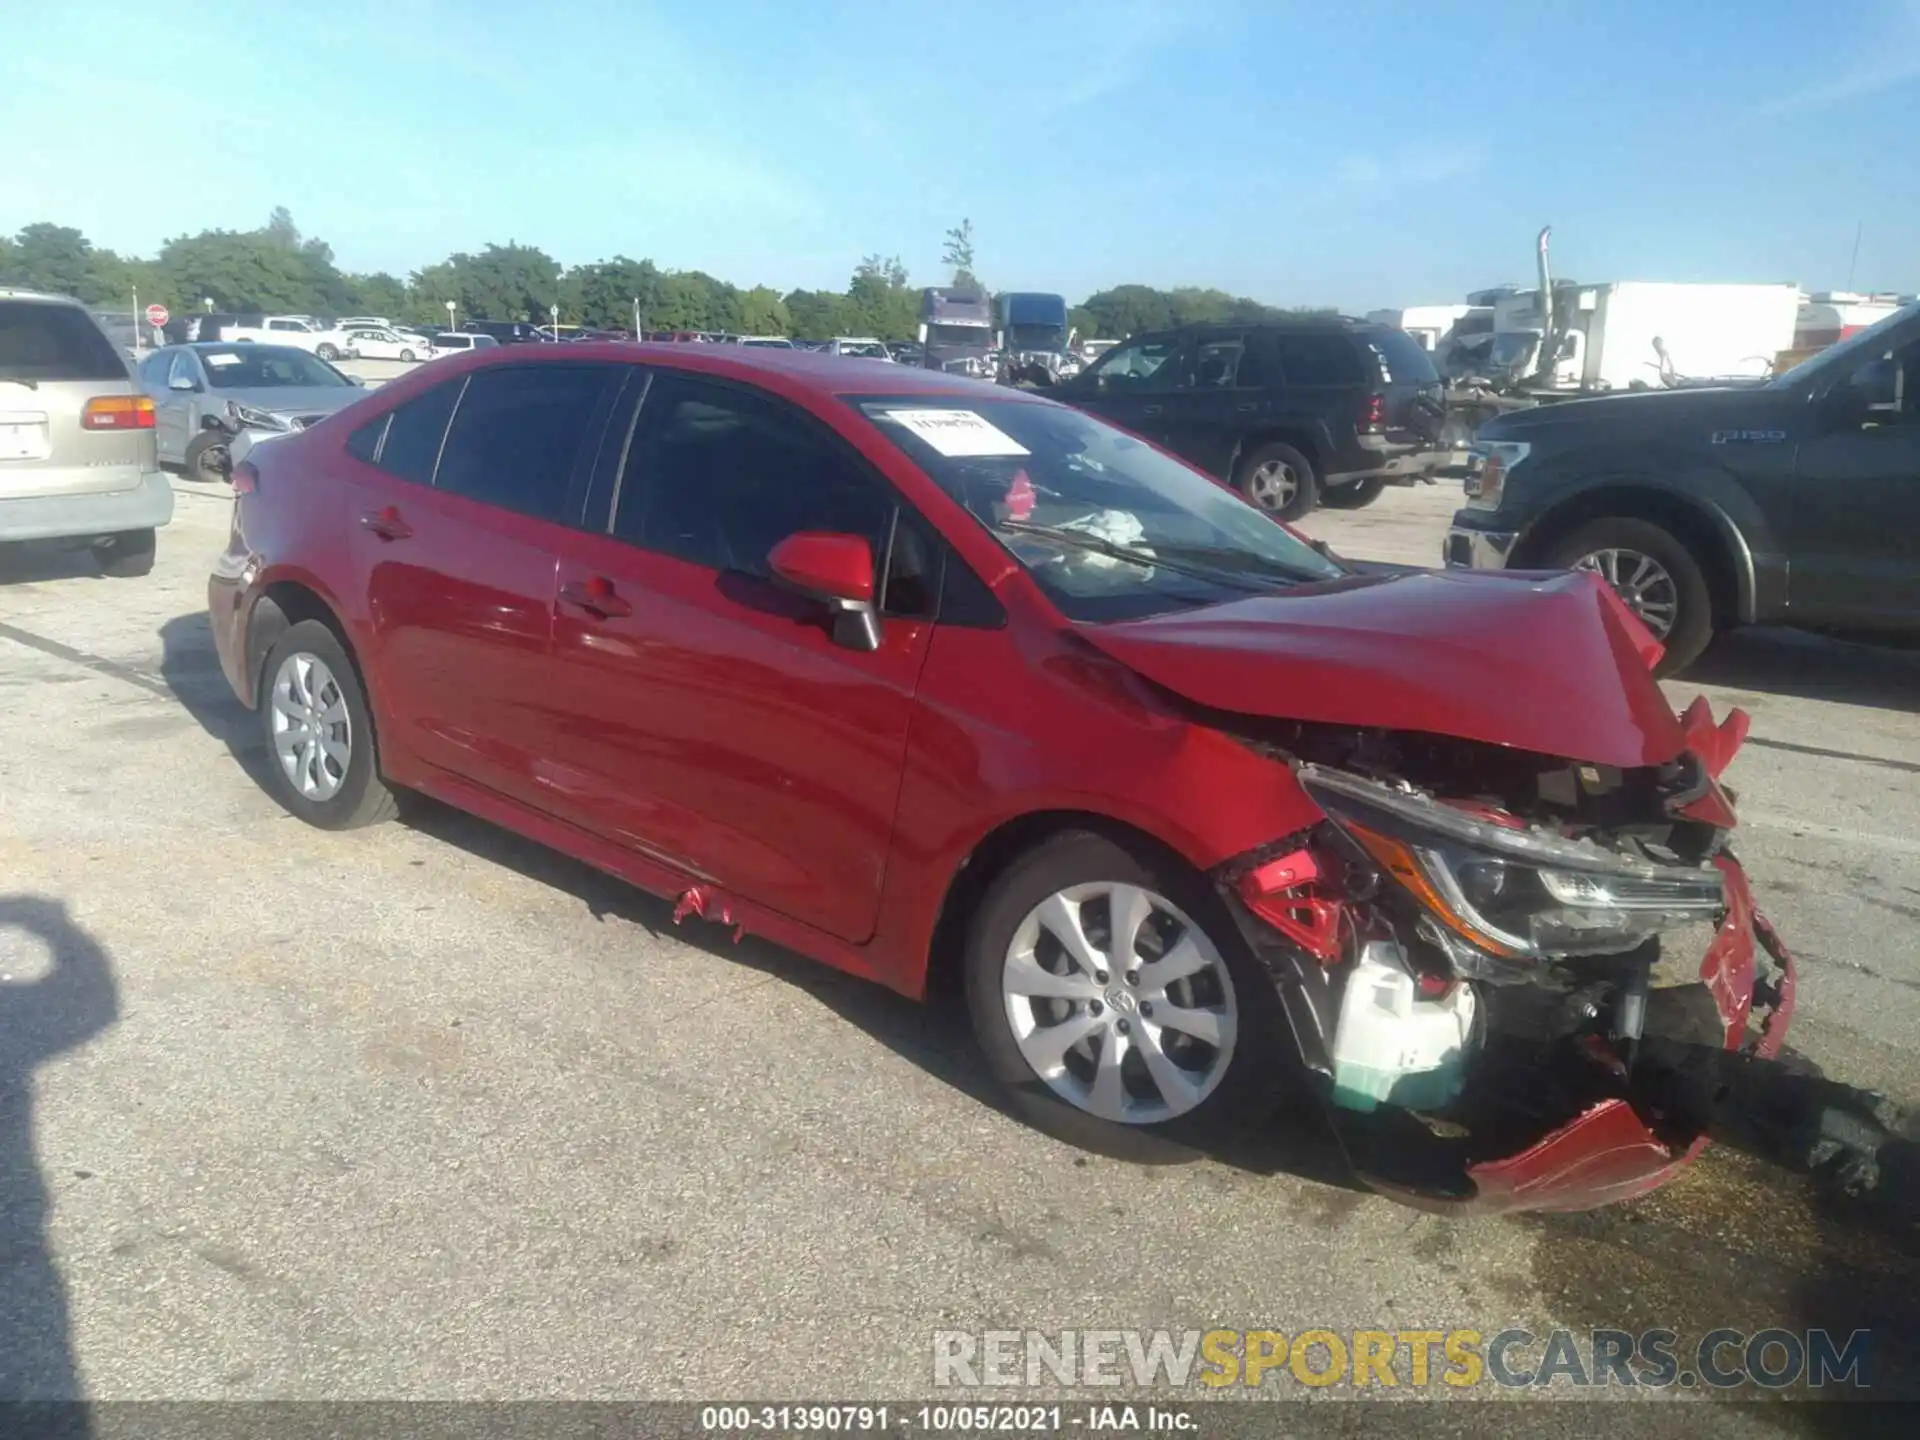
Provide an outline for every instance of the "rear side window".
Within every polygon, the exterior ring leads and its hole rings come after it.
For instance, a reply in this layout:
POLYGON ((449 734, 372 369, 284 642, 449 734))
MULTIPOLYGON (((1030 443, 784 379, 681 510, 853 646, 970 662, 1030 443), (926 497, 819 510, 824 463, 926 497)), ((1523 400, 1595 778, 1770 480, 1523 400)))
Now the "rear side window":
POLYGON ((485 369, 470 376, 447 437, 435 478, 435 487, 538 519, 558 522, 565 515, 570 482, 600 405, 622 373, 616 366, 545 365, 485 369))
POLYGON ((1348 335, 1325 332, 1281 333, 1274 336, 1275 347, 1286 381, 1294 385, 1336 385, 1368 383, 1370 379, 1353 340, 1348 335))
POLYGON ((357 460, 369 464, 375 463, 391 416, 383 415, 374 421, 359 428, 350 435, 345 447, 348 454, 357 460))
POLYGON ((57 303, 0 300, 0 378, 38 381, 128 381, 131 376, 126 362, 91 317, 77 306, 57 303))
POLYGON ((464 382, 454 381, 437 387, 396 408, 388 418, 385 439, 378 452, 377 462, 380 468, 400 478, 422 484, 430 484, 445 433, 464 382))
POLYGON ((1384 329, 1366 337, 1379 366, 1384 383, 1408 383, 1423 385, 1438 383, 1439 378, 1428 351, 1408 334, 1396 329, 1384 329))

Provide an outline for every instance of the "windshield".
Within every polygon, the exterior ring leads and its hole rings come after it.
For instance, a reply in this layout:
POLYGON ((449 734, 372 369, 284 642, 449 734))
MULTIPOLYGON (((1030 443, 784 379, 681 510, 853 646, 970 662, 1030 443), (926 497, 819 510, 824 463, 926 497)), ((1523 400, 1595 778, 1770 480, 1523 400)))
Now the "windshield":
POLYGON ((1046 324, 1022 324, 1009 325, 1006 332, 1006 343, 1008 348, 1016 350, 1056 350, 1065 348, 1066 330, 1062 326, 1046 324))
POLYGON ((1494 337, 1490 358, 1493 364, 1505 368, 1521 364, 1531 357, 1538 343, 1539 337, 1537 332, 1504 332, 1494 337))
POLYGON ((1773 379, 1767 388, 1784 388, 1797 385, 1825 374, 1845 372, 1855 361, 1887 347, 1886 332, 1920 318, 1920 302, 1905 306, 1872 325, 1830 346, 1773 379))
POLYGON ((339 387, 349 385, 348 380, 331 366, 304 351, 288 347, 240 344, 200 347, 198 352, 212 388, 239 390, 303 387, 339 387))
POLYGON ((1006 546, 1067 618, 1090 622, 1117 621, 1209 604, 1345 574, 1345 568, 1206 477, 1084 412, 1049 403, 985 400, 957 409, 929 403, 925 397, 866 398, 855 402, 868 419, 1006 546))
POLYGON ((927 343, 931 345, 988 347, 990 343, 990 329, 984 325, 966 325, 947 323, 934 323, 927 326, 927 343))

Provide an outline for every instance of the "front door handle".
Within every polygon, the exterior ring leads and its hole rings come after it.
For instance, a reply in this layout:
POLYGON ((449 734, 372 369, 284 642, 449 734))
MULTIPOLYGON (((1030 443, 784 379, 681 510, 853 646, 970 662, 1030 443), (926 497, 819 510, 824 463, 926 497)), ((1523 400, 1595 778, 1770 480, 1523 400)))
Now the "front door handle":
POLYGON ((377 511, 364 513, 361 519, 362 525, 383 540, 390 541, 408 538, 413 534, 412 529, 402 518, 396 507, 389 506, 377 511))
POLYGON ((1239 404, 1235 407, 1238 413, 1255 413, 1261 408, 1257 402, 1244 402, 1239 404))
POLYGON ((1142 414, 1148 416, 1157 416, 1161 414, 1163 410, 1163 406, 1158 404, 1150 404, 1142 407, 1142 414))
POLYGON ((595 576, 583 582, 567 582, 560 587, 559 596, 562 601, 602 619, 624 617, 633 614, 633 607, 629 602, 617 594, 611 581, 602 576, 595 576))

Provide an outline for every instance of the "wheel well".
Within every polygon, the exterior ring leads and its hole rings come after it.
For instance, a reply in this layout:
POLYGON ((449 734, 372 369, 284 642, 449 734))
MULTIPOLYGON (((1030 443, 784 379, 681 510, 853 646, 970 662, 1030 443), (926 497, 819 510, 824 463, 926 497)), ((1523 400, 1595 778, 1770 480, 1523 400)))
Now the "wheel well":
POLYGON ((1583 492, 1552 511, 1529 530, 1508 560, 1509 567, 1524 569, 1542 563, 1546 555, 1577 528, 1595 519, 1637 519, 1658 525, 1679 540, 1699 562, 1711 596, 1717 620, 1736 621, 1740 613, 1740 589, 1730 548, 1710 517, 1689 502, 1665 490, 1626 485, 1610 485, 1583 492))
POLYGON ((1164 842, 1139 828, 1094 812, 1055 810, 1029 813, 1005 822, 981 839, 963 861, 949 887, 933 932, 924 989, 927 1002, 941 1006, 958 1000, 964 992, 964 949, 968 925, 992 883, 1022 856, 1058 834, 1081 831, 1100 834, 1131 851, 1192 870, 1192 863, 1164 842))
POLYGON ((1268 429, 1256 431, 1243 438, 1235 452, 1230 474, 1237 481, 1241 460, 1247 454, 1261 446, 1271 443, 1284 443, 1301 452, 1312 465, 1316 480, 1324 475, 1325 469, 1319 444, 1311 434, 1297 431, 1268 429))
POLYGON ((331 608, 317 593, 297 581, 281 581, 268 586, 254 610, 248 629, 248 656, 249 678, 254 694, 258 697, 265 661, 273 645, 288 628, 307 620, 317 620, 331 630, 354 667, 356 677, 371 708, 371 694, 358 656, 345 627, 331 608))

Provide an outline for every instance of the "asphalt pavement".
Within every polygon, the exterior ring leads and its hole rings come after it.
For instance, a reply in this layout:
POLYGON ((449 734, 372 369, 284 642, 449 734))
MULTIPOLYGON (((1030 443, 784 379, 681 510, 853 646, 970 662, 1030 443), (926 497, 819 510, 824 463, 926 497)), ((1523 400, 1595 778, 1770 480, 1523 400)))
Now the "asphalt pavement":
MULTIPOLYGON (((1465 1221, 1422 1214, 1355 1190, 1311 1126, 1182 1166, 1146 1166, 1080 1153, 1022 1127, 996 1109, 960 1022, 698 921, 676 929, 666 906, 504 832, 437 808, 373 831, 328 835, 289 819, 256 783, 263 748, 220 677, 204 618, 204 579, 228 529, 227 494, 178 480, 179 507, 151 578, 98 579, 83 557, 33 551, 0 557, 0 1228, 0 1392, 122 1398, 908 1397, 932 1394, 932 1333, 1003 1328, 1548 1329, 1913 1329, 1920 1251, 1741 1159, 1714 1151, 1663 1194, 1592 1216, 1465 1221)), ((1795 1043, 1838 1076, 1920 1102, 1915 1018, 1920 1004, 1920 655, 1759 632, 1722 645, 1672 691, 1748 708, 1754 735, 1731 772, 1746 825, 1739 845, 1759 895, 1804 966, 1795 1043)), ((1355 556, 1434 564, 1454 495, 1437 487, 1390 491, 1370 510, 1315 516, 1305 528, 1355 556)), ((1810 1408, 1702 1409, 1700 1432, 1828 1426, 1810 1408)), ((1580 1412, 1549 1406, 1534 1433, 1584 1433, 1580 1412)))

